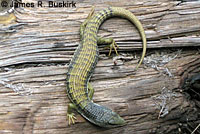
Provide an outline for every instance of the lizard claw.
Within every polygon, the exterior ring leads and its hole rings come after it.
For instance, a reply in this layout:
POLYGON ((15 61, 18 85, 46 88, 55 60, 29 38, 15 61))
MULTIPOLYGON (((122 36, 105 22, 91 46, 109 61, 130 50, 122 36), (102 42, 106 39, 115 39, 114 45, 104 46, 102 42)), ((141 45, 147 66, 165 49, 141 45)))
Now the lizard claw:
POLYGON ((119 47, 115 41, 113 40, 112 44, 110 44, 110 46, 109 57, 111 55, 112 49, 113 48, 116 54, 119 55, 117 51, 117 47, 118 49, 119 47))
POLYGON ((72 124, 76 124, 75 123, 76 118, 74 113, 70 113, 70 115, 68 112, 67 116, 69 123, 68 121, 68 125, 70 125, 72 121, 72 124))

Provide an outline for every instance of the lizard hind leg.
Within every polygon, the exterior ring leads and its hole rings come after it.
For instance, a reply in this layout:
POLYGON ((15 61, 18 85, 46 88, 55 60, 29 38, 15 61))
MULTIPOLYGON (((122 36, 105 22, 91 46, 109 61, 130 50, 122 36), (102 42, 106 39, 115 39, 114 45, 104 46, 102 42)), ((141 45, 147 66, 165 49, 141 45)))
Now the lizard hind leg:
POLYGON ((84 32, 88 22, 92 17, 94 14, 94 7, 92 7, 92 8, 86 19, 80 26, 80 37, 81 41, 83 38, 84 32))
MULTIPOLYGON (((97 37, 97 44, 108 44, 110 48, 108 56, 109 55, 110 56, 113 48, 115 52, 118 56, 119 55, 117 51, 117 47, 118 49, 119 47, 116 43, 113 38, 109 38, 97 37)), ((80 25, 80 39, 83 40, 83 37, 85 29, 89 20, 93 17, 94 13, 94 6, 93 6, 85 21, 80 25)))
POLYGON ((118 49, 119 47, 116 42, 115 42, 113 38, 108 38, 98 37, 97 40, 97 44, 101 45, 102 44, 108 44, 110 48, 108 56, 109 55, 110 57, 112 50, 113 48, 115 52, 118 56, 119 55, 117 51, 117 47, 118 49))

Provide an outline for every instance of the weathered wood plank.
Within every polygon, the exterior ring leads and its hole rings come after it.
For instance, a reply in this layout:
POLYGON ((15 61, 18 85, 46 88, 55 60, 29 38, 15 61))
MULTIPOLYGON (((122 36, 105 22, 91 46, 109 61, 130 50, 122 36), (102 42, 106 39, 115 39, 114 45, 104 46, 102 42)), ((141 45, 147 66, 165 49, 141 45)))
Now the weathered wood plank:
MULTIPOLYGON (((29 8, 24 10, 18 9, 16 13, 18 25, 4 26, 0 29, 6 29, 6 31, 3 30, 0 42, 1 46, 0 55, 0 66, 8 66, 14 64, 19 64, 37 62, 68 62, 72 58, 68 54, 72 55, 79 42, 79 37, 78 33, 80 25, 90 11, 91 8, 87 2, 85 3, 79 3, 77 9, 67 9, 65 10, 61 8, 56 9, 48 8, 35 8, 37 9, 29 8), (9 36, 4 36, 7 34, 9 27, 13 27, 9 36), (28 16, 26 12, 30 13, 28 16)), ((200 19, 199 10, 200 4, 197 2, 193 2, 176 6, 178 2, 170 2, 166 1, 162 3, 152 1, 147 3, 141 3, 137 6, 125 6, 125 4, 119 5, 123 7, 123 6, 136 14, 143 24, 148 40, 148 48, 173 47, 199 46, 200 42, 199 33, 200 29, 200 19)), ((110 19, 101 26, 100 35, 106 37, 112 37, 116 40, 120 47, 119 51, 132 51, 130 50, 141 48, 141 44, 139 35, 136 29, 126 20, 115 18, 117 19, 110 19)), ((97 11, 108 6, 105 2, 100 9, 97 4, 97 11)), ((112 3, 116 6, 119 6, 115 2, 112 3)))
MULTIPOLYGON (((92 133, 96 134, 119 133, 136 133, 140 134, 155 133, 172 133, 172 131, 178 131, 180 121, 184 123, 191 120, 198 121, 198 111, 193 110, 195 107, 192 102, 186 99, 185 95, 178 90, 183 79, 188 73, 195 73, 199 72, 200 62, 199 48, 200 44, 200 39, 199 35, 200 27, 200 2, 189 2, 176 5, 180 2, 167 0, 157 1, 153 0, 136 2, 127 0, 121 0, 112 2, 104 1, 77 1, 77 8, 18 8, 15 14, 17 17, 17 23, 8 25, 2 25, 0 28, 0 89, 0 133, 10 134, 33 133, 41 134, 45 133, 60 134, 64 133, 79 134, 92 133), (132 51, 137 49, 141 49, 141 43, 139 35, 136 29, 126 20, 115 18, 106 21, 100 28, 99 35, 106 37, 112 37, 116 40, 120 47, 119 51, 122 57, 116 60, 105 56, 108 51, 103 48, 105 46, 100 46, 101 53, 99 62, 92 77, 91 82, 95 90, 94 101, 98 103, 109 107, 118 113, 127 121, 127 125, 121 128, 107 129, 99 128, 91 124, 77 114, 77 124, 70 126, 67 125, 66 114, 69 101, 65 92, 65 81, 68 64, 75 50, 79 43, 79 25, 84 21, 91 9, 91 5, 95 5, 97 11, 109 6, 118 6, 126 8, 135 14, 141 21, 147 34, 148 44, 148 52, 147 57, 155 53, 152 49, 156 48, 183 48, 183 50, 176 58, 172 60, 164 66, 160 66, 158 71, 149 67, 144 66, 136 72, 133 71, 137 63, 138 59, 132 51), (173 77, 170 77, 163 72, 168 68, 173 77), (190 48, 191 50, 184 49, 184 47, 190 48), (118 64, 114 65, 113 60, 118 64)), ((167 51, 161 49, 157 52, 167 51)), ((169 53, 165 53, 166 59, 169 53)))
POLYGON ((51 130, 51 133, 63 133, 67 132, 76 133, 89 133, 87 132, 108 133, 110 132, 115 133, 117 130, 124 133, 128 133, 129 131, 137 131, 140 133, 148 133, 152 128, 157 127, 159 123, 163 124, 167 123, 175 125, 179 121, 171 120, 169 119, 174 119, 175 114, 179 119, 185 112, 185 110, 190 104, 181 93, 171 91, 171 89, 178 88, 180 80, 177 72, 177 68, 182 68, 186 62, 182 62, 188 59, 196 59, 200 58, 198 54, 196 57, 192 56, 182 57, 173 61, 167 65, 175 76, 174 78, 167 77, 150 68, 144 69, 141 68, 136 74, 131 71, 135 68, 128 61, 113 70, 112 60, 103 60, 99 62, 92 80, 92 84, 95 89, 94 101, 100 104, 106 105, 121 114, 121 115, 127 122, 127 127, 107 130, 97 128, 87 122, 78 115, 78 124, 71 126, 67 126, 66 115, 68 99, 67 99, 65 91, 65 84, 66 65, 61 66, 33 67, 21 69, 16 69, 6 72, 2 72, 0 77, 2 80, 9 79, 9 84, 23 83, 26 88, 30 88, 33 94, 29 96, 20 96, 13 92, 8 88, 1 86, 0 96, 1 100, 0 118, 2 125, 2 129, 9 130, 14 133, 21 132, 27 133, 31 131, 33 133, 47 133, 51 130), (163 87, 167 87, 168 95, 172 95, 168 101, 169 113, 166 117, 157 120, 159 113, 159 103, 162 101, 158 99, 160 95, 162 97, 161 90, 163 87), (79 129, 84 127, 84 132, 79 129), (177 66, 173 66, 176 62, 177 66), (148 124, 151 122, 155 122, 152 124, 148 124))

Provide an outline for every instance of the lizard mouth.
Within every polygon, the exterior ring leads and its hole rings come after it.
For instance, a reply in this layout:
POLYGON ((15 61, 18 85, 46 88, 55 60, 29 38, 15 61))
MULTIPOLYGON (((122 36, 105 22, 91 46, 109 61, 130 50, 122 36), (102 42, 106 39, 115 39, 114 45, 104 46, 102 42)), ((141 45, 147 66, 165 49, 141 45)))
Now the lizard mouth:
POLYGON ((108 124, 109 122, 109 125, 114 126, 112 127, 124 126, 126 123, 124 119, 117 114, 113 112, 113 117, 109 120, 108 124))

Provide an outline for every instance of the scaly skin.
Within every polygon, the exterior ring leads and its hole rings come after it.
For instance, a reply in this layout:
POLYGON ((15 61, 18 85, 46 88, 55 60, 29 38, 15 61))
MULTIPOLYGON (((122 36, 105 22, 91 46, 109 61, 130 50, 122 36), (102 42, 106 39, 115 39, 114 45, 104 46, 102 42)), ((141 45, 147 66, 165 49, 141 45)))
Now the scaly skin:
MULTIPOLYGON (((146 39, 143 27, 137 18, 129 11, 122 8, 116 7, 111 7, 106 9, 99 12, 90 19, 87 23, 83 33, 81 30, 81 42, 76 51, 70 63, 67 75, 67 93, 69 98, 72 102, 75 109, 85 118, 91 122, 101 127, 116 127, 124 125, 125 121, 118 114, 114 112, 110 109, 92 102, 92 97, 89 96, 88 88, 89 80, 96 66, 98 60, 99 54, 97 43, 101 42, 97 36, 97 32, 99 28, 103 21, 109 18, 114 16, 121 17, 127 19, 133 23, 138 29, 143 41, 143 51, 142 56, 139 63, 136 68, 136 71, 141 64, 144 58, 146 51, 146 39)), ((68 113, 69 121, 75 119, 74 115, 71 111, 69 105, 68 113)), ((89 87, 90 91, 92 89, 89 87)))

